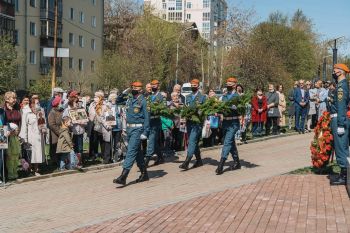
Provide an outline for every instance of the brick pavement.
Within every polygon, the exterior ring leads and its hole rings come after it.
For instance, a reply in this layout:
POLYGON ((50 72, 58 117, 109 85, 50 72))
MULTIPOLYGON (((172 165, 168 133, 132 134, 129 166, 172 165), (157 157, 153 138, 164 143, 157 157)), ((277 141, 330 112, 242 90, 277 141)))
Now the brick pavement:
MULTIPOLYGON (((309 146, 312 134, 304 134, 244 145, 239 147, 240 156, 243 161, 243 169, 236 171, 227 171, 221 176, 216 176, 214 172, 219 158, 220 150, 207 151, 203 153, 205 166, 185 172, 180 172, 178 168, 180 161, 172 161, 149 169, 151 180, 140 184, 133 183, 139 174, 135 165, 127 181, 132 183, 124 188, 117 188, 112 183, 113 177, 120 174, 122 168, 117 168, 100 171, 94 171, 52 178, 10 186, 6 190, 0 189, 0 232, 60 232, 69 231, 90 225, 96 224, 126 216, 132 219, 132 214, 191 199, 195 197, 203 197, 212 193, 254 182, 310 165, 309 146)), ((193 225, 193 221, 184 215, 186 229, 193 225)), ((165 211, 162 216, 169 216, 168 220, 173 224, 173 217, 165 211)), ((248 206, 241 206, 250 215, 256 214, 249 211, 248 206)), ((183 207, 178 209, 168 209, 180 213, 184 212, 183 207)), ((233 198, 229 196, 218 197, 220 201, 233 198)), ((207 223, 202 221, 198 223, 199 230, 207 223)), ((211 213, 195 212, 199 217, 203 214, 211 215, 211 213)), ((245 190, 244 198, 253 191, 245 190)), ((238 218, 228 215, 227 221, 238 218)), ((307 196, 302 196, 304 203, 309 200, 307 196)), ((134 223, 134 229, 140 225, 140 221, 134 223)), ((203 206, 203 201, 196 201, 198 205, 203 206)), ((236 223, 229 226, 239 229, 236 223)), ((157 219, 155 218, 149 222, 149 226, 157 219)), ((281 211, 290 207, 281 206, 281 211)), ((128 222, 125 218, 123 224, 127 226, 128 222)), ((267 217, 262 216, 262 220, 266 221, 267 217)), ((291 212, 291 216, 295 216, 296 212, 291 212)), ((302 205, 300 210, 306 212, 302 205)), ((336 219, 328 220, 337 223, 336 219)), ((236 216, 242 218, 241 213, 236 216)), ((254 206, 261 204, 255 202, 254 206)), ((224 225, 228 224, 225 219, 224 225)), ((286 228, 291 227, 286 224, 286 228)))
POLYGON ((75 233, 104 232, 224 232, 311 232, 350 232, 350 202, 344 186, 330 186, 326 176, 306 175, 284 175, 262 180, 258 182, 195 198, 155 209, 134 214, 76 230, 75 233))

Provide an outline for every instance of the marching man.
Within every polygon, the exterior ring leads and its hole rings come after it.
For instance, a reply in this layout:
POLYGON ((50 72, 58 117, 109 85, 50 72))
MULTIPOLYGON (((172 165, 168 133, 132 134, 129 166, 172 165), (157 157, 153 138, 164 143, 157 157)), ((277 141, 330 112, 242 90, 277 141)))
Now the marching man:
POLYGON ((334 142, 334 146, 335 154, 337 162, 341 169, 340 174, 336 180, 331 181, 331 185, 345 185, 347 177, 347 158, 349 155, 349 125, 348 120, 346 115, 349 102, 349 90, 348 83, 346 79, 346 73, 350 73, 349 69, 346 65, 342 64, 335 64, 334 67, 332 77, 337 83, 335 92, 334 99, 330 106, 331 122, 331 128, 334 142))
MULTIPOLYGON (((199 145, 199 141, 201 136, 202 128, 202 124, 200 124, 187 120, 187 132, 189 135, 189 141, 187 151, 187 155, 186 160, 178 167, 184 170, 188 170, 189 168, 189 163, 190 163, 193 156, 194 154, 196 158, 196 161, 192 168, 194 168, 202 166, 203 164, 200 153, 199 145)), ((206 99, 206 96, 201 94, 199 90, 199 80, 194 78, 191 82, 192 93, 187 96, 186 99, 186 105, 190 107, 194 107, 198 105, 200 105, 204 103, 206 99)))
MULTIPOLYGON (((131 95, 126 98, 126 116, 127 130, 126 128, 127 136, 128 146, 125 160, 123 164, 123 170, 121 175, 113 180, 113 184, 114 183, 125 185, 126 184, 126 180, 135 160, 136 161, 141 173, 140 177, 135 181, 138 182, 148 181, 149 179, 143 156, 141 152, 141 140, 147 138, 149 131, 149 114, 147 110, 147 104, 146 100, 142 94, 140 93, 142 89, 142 82, 133 82, 132 85, 131 95)), ((118 102, 120 103, 125 102, 125 98, 129 90, 129 88, 122 93, 124 94, 118 97, 118 102)))
MULTIPOLYGON (((224 143, 222 150, 220 162, 216 170, 216 175, 221 175, 223 172, 223 168, 226 161, 230 152, 232 156, 234 161, 233 169, 240 169, 241 167, 239 159, 237 147, 235 143, 235 135, 237 131, 238 131, 240 127, 239 116, 237 111, 237 107, 233 105, 232 108, 231 114, 224 116, 222 126, 223 131, 224 143)), ((221 98, 220 100, 225 102, 239 97, 235 90, 237 82, 237 79, 233 77, 227 79, 226 83, 227 91, 221 98)))

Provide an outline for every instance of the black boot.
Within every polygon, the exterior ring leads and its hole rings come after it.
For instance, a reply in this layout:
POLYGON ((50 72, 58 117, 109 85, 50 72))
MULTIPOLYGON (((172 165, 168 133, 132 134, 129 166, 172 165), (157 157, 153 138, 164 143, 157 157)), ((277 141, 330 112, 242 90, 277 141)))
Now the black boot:
POLYGON ((129 170, 125 169, 123 169, 122 174, 117 178, 113 180, 113 183, 122 184, 122 185, 126 185, 126 180, 128 176, 129 172, 129 170))
POLYGON ((203 166, 203 163, 201 157, 200 151, 195 154, 196 160, 195 164, 191 167, 194 168, 195 168, 203 166))
POLYGON ((148 167, 149 165, 149 164, 151 157, 147 156, 145 158, 145 166, 148 167))
POLYGON ((221 159, 218 166, 216 170, 216 174, 219 175, 223 174, 223 169, 226 159, 227 158, 221 158, 221 159))
POLYGON ((188 167, 191 160, 189 157, 186 157, 186 160, 178 167, 185 170, 188 170, 190 168, 188 167))
POLYGON ((141 168, 140 169, 141 175, 139 177, 136 181, 136 183, 147 181, 149 180, 149 179, 146 166, 145 166, 141 168))
POLYGON ((160 154, 157 156, 157 159, 154 164, 155 165, 163 164, 165 162, 164 157, 162 153, 158 153, 160 154))
POLYGON ((234 162, 231 168, 233 170, 241 169, 241 166, 240 161, 238 156, 236 158, 235 156, 233 162, 234 162))
POLYGON ((347 169, 345 168, 341 168, 341 171, 339 175, 336 180, 332 180, 331 183, 331 185, 346 185, 347 181, 347 169))

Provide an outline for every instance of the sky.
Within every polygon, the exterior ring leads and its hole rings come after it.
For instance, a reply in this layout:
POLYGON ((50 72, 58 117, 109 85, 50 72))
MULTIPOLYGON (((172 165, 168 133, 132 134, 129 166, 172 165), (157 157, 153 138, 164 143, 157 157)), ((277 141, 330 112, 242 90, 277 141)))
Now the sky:
POLYGON ((350 54, 350 0, 226 0, 228 4, 229 8, 233 6, 248 9, 252 8, 255 10, 258 22, 266 20, 271 12, 279 11, 291 17, 297 9, 301 9, 307 17, 311 19, 315 27, 316 32, 321 35, 321 40, 326 40, 345 36, 346 43, 339 48, 339 52, 343 54, 350 54))

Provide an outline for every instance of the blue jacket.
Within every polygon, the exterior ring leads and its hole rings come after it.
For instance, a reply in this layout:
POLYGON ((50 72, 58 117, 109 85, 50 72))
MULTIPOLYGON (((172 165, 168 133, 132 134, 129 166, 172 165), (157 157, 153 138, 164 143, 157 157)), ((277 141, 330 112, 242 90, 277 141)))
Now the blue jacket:
POLYGON ((0 126, 2 126, 7 125, 5 111, 3 108, 0 108, 0 126))
POLYGON ((344 79, 339 82, 338 83, 335 92, 333 101, 330 105, 330 110, 331 114, 337 114, 337 123, 338 127, 343 127, 346 125, 347 119, 346 112, 347 114, 347 109, 349 102, 349 89, 348 84, 346 79, 344 79))
POLYGON ((189 94, 186 98, 186 105, 190 107, 194 107, 198 105, 203 104, 206 100, 206 96, 201 94, 199 91, 198 91, 196 95, 192 94, 194 93, 189 94))
POLYGON ((309 102, 310 96, 309 97, 309 92, 308 90, 304 90, 304 98, 302 98, 302 96, 301 89, 299 87, 295 90, 294 95, 294 102, 296 106, 304 107, 308 107, 307 106, 309 102), (306 104, 305 106, 301 106, 300 104, 302 101, 306 104))
POLYGON ((118 97, 117 102, 119 104, 124 104, 125 102, 126 108, 126 120, 127 124, 143 124, 144 132, 142 133, 146 136, 150 135, 149 134, 150 128, 150 118, 149 113, 147 110, 147 102, 143 95, 139 95, 139 96, 135 98, 135 97, 131 95, 127 95, 126 99, 124 95, 118 97))
MULTIPOLYGON (((234 98, 235 98, 239 97, 238 93, 234 92, 233 93, 231 92, 226 92, 228 93, 223 94, 221 98, 220 99, 221 101, 226 102, 232 100, 234 98)), ((227 116, 225 117, 237 116, 239 115, 237 111, 238 110, 232 110, 231 114, 230 114, 227 116)))

